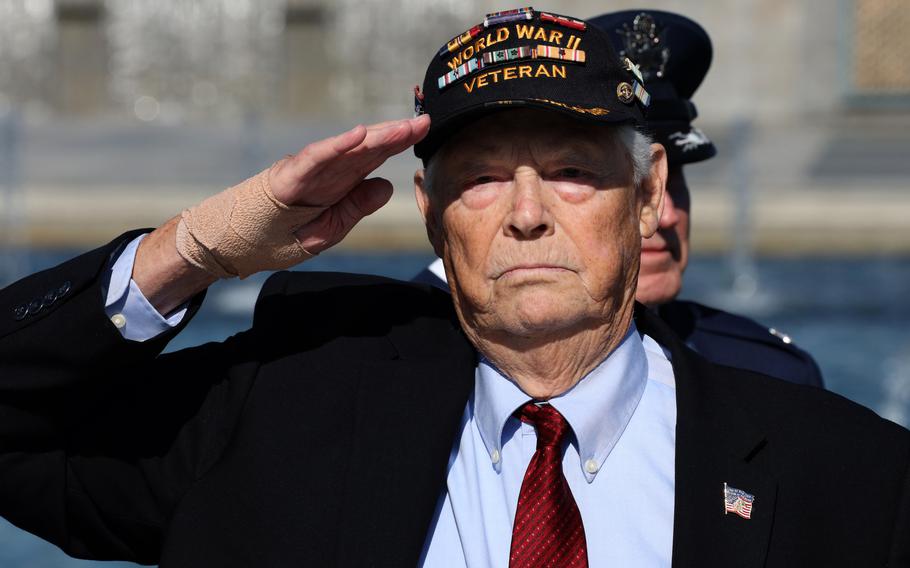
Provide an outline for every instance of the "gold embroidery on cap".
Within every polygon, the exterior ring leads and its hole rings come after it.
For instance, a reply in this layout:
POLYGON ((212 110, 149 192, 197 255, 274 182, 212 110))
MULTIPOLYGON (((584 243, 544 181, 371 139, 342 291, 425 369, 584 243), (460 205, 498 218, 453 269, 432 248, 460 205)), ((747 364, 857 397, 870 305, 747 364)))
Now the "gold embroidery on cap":
POLYGON ((535 102, 541 102, 571 110, 575 112, 597 116, 603 116, 609 114, 610 110, 598 107, 592 107, 588 108, 575 106, 560 102, 547 99, 528 99, 535 102))

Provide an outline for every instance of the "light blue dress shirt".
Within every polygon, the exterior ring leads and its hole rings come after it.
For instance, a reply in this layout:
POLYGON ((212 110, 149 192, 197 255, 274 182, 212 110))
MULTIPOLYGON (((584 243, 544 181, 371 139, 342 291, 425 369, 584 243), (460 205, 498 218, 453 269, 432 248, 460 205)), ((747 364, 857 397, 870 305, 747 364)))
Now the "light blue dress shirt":
MULTIPOLYGON (((576 436, 563 455, 563 471, 577 503, 585 529, 590 567, 669 567, 671 563, 674 512, 676 399, 673 369, 664 351, 651 337, 639 335, 633 324, 620 345, 596 368, 569 391, 548 401, 565 417, 576 436)), ((481 360, 476 368, 474 393, 465 408, 460 431, 451 453, 446 483, 419 562, 424 567, 507 568, 513 522, 523 476, 536 449, 535 428, 512 417, 512 413, 531 398, 486 360, 481 360)), ((120 330, 128 340, 145 341, 178 324, 186 313, 184 307, 165 319, 153 308, 130 277, 140 236, 126 247, 110 270, 106 315, 121 322, 120 330)))
MULTIPOLYGON (((590 567, 667 567, 671 565, 674 509, 676 399, 674 375, 668 358, 652 337, 640 337, 633 325, 623 342, 598 367, 567 392, 549 401, 568 421, 577 439, 566 449, 562 468, 579 508, 585 530, 590 567)), ((460 434, 451 453, 446 486, 424 548, 421 564, 428 567, 507 568, 515 510, 524 474, 536 448, 535 429, 512 416, 513 411, 529 400, 528 395, 486 361, 481 361, 476 371, 474 391, 463 416, 460 434)))

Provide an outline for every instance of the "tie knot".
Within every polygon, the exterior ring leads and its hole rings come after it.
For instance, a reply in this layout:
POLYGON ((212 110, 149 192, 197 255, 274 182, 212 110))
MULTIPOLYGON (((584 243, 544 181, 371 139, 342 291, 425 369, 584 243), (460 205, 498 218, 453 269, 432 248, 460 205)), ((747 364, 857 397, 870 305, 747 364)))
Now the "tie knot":
POLYGON ((538 405, 532 402, 528 402, 515 412, 516 416, 521 420, 534 426, 537 433, 537 447, 561 447, 562 443, 569 428, 568 422, 555 408, 548 404, 538 405))

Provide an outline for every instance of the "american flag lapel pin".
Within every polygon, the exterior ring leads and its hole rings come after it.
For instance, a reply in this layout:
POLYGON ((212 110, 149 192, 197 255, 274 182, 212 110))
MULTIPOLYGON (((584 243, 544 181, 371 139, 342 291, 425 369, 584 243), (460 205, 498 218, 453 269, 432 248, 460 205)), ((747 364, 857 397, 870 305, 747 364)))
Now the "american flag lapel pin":
POLYGON ((750 519, 752 511, 754 499, 753 495, 724 483, 724 501, 725 515, 729 513, 734 513, 745 519, 750 519))

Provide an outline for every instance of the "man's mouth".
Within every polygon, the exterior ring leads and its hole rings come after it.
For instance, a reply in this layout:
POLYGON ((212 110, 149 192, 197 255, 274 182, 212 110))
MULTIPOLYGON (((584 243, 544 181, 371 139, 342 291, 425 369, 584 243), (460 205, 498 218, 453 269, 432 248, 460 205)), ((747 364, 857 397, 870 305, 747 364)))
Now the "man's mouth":
POLYGON ((655 253, 670 252, 670 248, 667 242, 662 240, 658 242, 654 242, 650 239, 643 242, 641 250, 642 253, 655 253))
POLYGON ((538 263, 529 263, 512 266, 502 271, 496 278, 512 277, 529 274, 542 274, 563 272, 570 270, 563 266, 550 264, 538 263))

